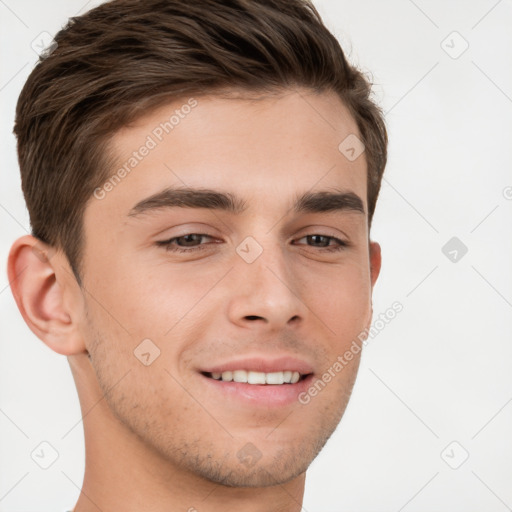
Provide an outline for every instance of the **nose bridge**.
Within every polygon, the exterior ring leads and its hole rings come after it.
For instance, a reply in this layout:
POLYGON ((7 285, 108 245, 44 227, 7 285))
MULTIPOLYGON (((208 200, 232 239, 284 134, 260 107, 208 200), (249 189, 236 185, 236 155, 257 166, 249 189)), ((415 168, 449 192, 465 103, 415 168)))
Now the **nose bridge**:
POLYGON ((288 323, 304 316, 307 309, 302 301, 300 287, 300 282, 296 280, 282 244, 277 239, 274 232, 274 236, 262 234, 257 237, 247 236, 236 249, 238 256, 232 278, 236 280, 229 313, 233 322, 245 322, 251 319, 262 319, 271 325, 283 327, 288 323))

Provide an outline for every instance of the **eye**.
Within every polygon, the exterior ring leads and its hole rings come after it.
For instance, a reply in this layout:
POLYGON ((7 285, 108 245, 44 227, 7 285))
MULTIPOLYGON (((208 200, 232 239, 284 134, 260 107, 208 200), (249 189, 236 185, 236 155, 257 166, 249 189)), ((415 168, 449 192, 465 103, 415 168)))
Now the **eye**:
MULTIPOLYGON (((156 242, 156 245, 163 247, 168 251, 182 253, 190 253, 200 251, 206 249, 205 245, 210 245, 198 243, 204 238, 214 240, 214 237, 205 234, 195 233, 190 233, 181 236, 162 241, 156 242)), ((341 251, 350 245, 349 243, 332 236, 317 234, 310 234, 296 240, 307 239, 307 243, 316 244, 312 247, 318 249, 322 252, 330 252, 341 251), (333 240, 336 245, 329 245, 333 240)), ((218 241, 212 243, 220 243, 218 241)))
POLYGON ((333 252, 342 250, 348 247, 349 243, 335 237, 325 235, 317 234, 310 234, 298 239, 299 240, 306 238, 308 242, 316 243, 320 243, 320 245, 316 247, 322 250, 322 252, 333 252), (329 245, 332 240, 337 244, 333 246, 329 245))
POLYGON ((175 237, 164 241, 160 241, 156 243, 158 246, 162 246, 168 251, 175 252, 188 253, 204 249, 204 244, 197 245, 194 243, 200 240, 200 239, 205 238, 214 239, 210 236, 205 234, 193 233, 189 233, 191 234, 186 234, 179 237, 175 237), (182 247, 190 247, 188 249, 182 247))

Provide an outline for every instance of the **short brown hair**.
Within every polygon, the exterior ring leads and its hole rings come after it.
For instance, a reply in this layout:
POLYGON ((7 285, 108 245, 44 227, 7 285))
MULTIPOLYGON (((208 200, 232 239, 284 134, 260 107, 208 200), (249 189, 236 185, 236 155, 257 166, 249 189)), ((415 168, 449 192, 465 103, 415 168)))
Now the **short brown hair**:
POLYGON ((348 63, 338 42, 325 26, 315 7, 307 0, 113 0, 97 7, 81 16, 72 18, 55 37, 55 49, 42 56, 24 86, 17 103, 15 128, 23 191, 29 213, 33 236, 55 248, 63 250, 80 286, 81 260, 85 242, 83 232, 83 212, 95 189, 109 177, 108 141, 116 131, 153 107, 193 94, 210 94, 224 89, 271 93, 298 85, 317 92, 330 91, 337 93, 354 117, 364 143, 368 177, 367 199, 369 226, 373 216, 387 157, 387 134, 381 110, 371 99, 371 83, 362 73, 348 63))

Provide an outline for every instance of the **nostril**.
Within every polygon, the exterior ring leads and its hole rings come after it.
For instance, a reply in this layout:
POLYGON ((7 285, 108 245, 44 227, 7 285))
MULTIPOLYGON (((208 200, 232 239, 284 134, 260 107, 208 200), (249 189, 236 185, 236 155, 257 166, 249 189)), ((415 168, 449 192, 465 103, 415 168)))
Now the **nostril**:
POLYGON ((250 320, 254 320, 261 319, 261 317, 253 315, 250 315, 245 317, 250 320))

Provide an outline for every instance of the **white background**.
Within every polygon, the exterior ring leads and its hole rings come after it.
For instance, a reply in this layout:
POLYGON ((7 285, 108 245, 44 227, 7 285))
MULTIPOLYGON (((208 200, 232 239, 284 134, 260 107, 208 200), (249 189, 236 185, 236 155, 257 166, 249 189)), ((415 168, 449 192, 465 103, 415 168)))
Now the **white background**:
MULTIPOLYGON (((502 512, 512 508, 512 148, 512 2, 508 0, 441 1, 411 0, 320 0, 315 4, 353 63, 372 73, 376 96, 385 111, 390 136, 389 157, 371 237, 382 244, 383 266, 374 294, 374 318, 400 300, 404 310, 367 344, 353 395, 341 424, 307 473, 304 509, 309 512, 398 512, 471 511, 502 512), (468 252, 453 263, 441 250, 453 236, 466 245, 468 252), (468 452, 469 458, 457 469, 450 468, 459 463, 468 452), (455 59, 464 47, 465 40, 470 47, 455 59)), ((16 98, 37 57, 30 44, 44 30, 53 35, 70 17, 99 3, 73 0, 47 2, 4 0, 0 2, 1 32, 0 113, 1 169, 0 206, 2 272, 0 276, 0 512, 58 512, 70 509, 77 500, 84 470, 83 435, 78 398, 66 358, 51 351, 27 328, 12 298, 5 271, 7 253, 14 239, 29 232, 29 220, 22 196, 12 128, 16 98), (44 440, 56 447, 60 458, 46 471, 36 465, 29 454, 44 440)))

